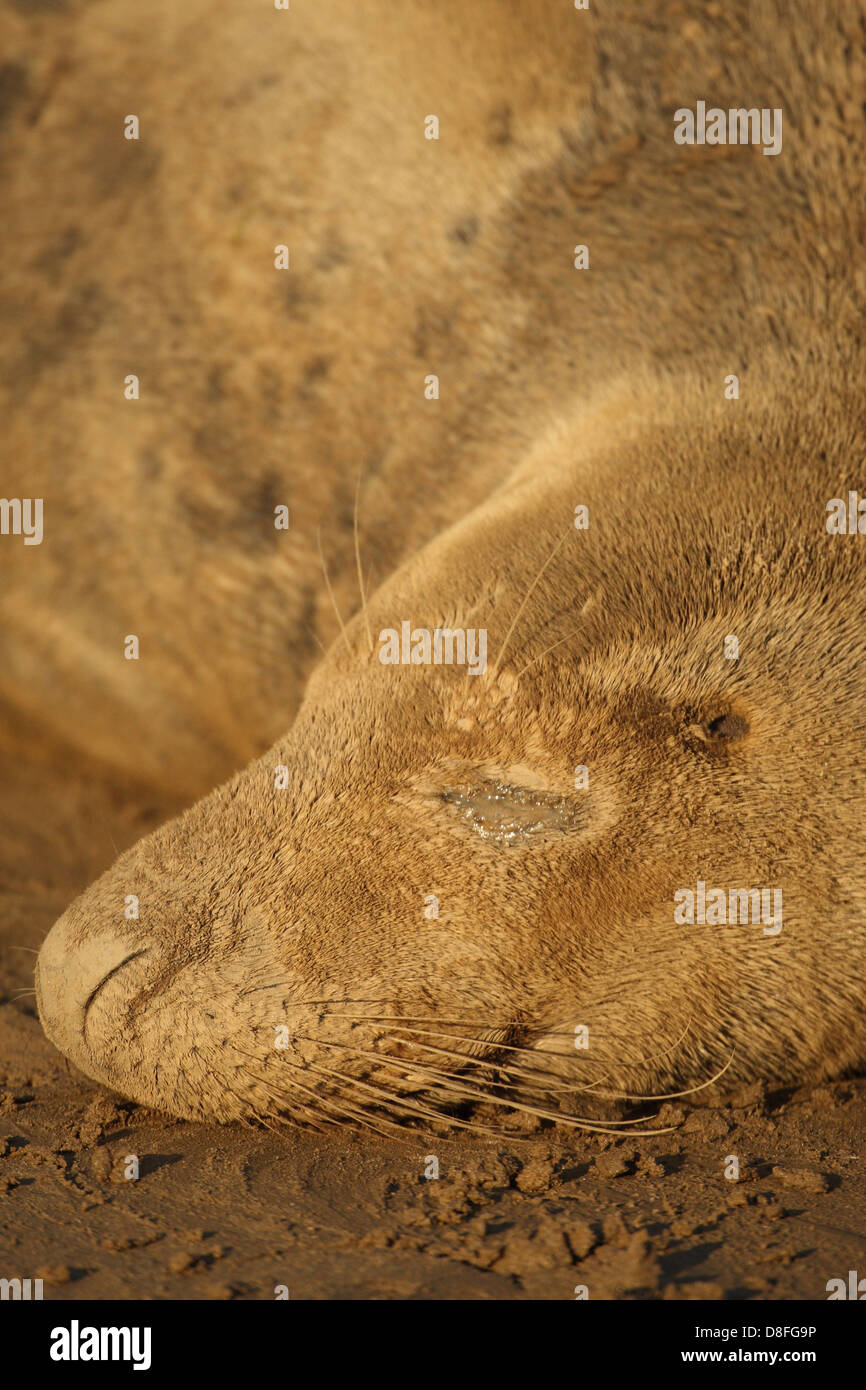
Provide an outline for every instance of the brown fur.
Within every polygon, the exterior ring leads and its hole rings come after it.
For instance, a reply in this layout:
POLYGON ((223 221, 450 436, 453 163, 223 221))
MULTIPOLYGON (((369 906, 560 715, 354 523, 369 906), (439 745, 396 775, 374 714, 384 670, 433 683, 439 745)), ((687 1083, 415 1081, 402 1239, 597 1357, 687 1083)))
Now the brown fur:
MULTIPOLYGON (((864 6, 725 5, 688 20, 674 3, 648 24, 618 8, 606 18, 532 6, 340 7, 339 16, 298 0, 289 17, 235 15, 219 33, 198 4, 142 46, 135 14, 108 2, 56 59, 35 56, 10 140, 22 265, 5 268, 6 312, 33 314, 12 348, 12 444, 35 464, 24 492, 45 495, 48 536, 39 554, 15 552, 28 604, 9 609, 13 640, 1 690, 14 722, 170 792, 194 794, 279 736, 316 658, 307 634, 336 636, 316 561, 317 526, 331 560, 337 605, 353 620, 313 671, 293 725, 260 760, 124 855, 62 918, 44 945, 36 981, 47 1032, 90 1075, 175 1114, 225 1119, 273 1112, 314 1119, 426 1113, 478 1096, 583 1114, 598 1091, 643 1093, 701 1084, 726 1065, 735 1077, 823 1077, 866 1062, 863 1016, 863 550, 860 538, 826 535, 824 503, 862 483, 864 6), (483 678, 445 667, 382 667, 366 638, 407 618, 417 626, 487 626, 492 660, 483 678), (568 825, 506 847, 476 834, 443 793, 498 784, 565 801, 568 825), (703 95, 723 106, 783 106, 784 152, 673 145, 672 112, 703 95), (696 883, 784 889, 784 928, 674 926, 673 893, 696 883), (62 275, 31 183, 60 170, 72 247, 62 275), (358 613, 352 506, 358 469, 363 567, 373 566, 369 612, 358 613), (293 532, 277 540, 269 527, 273 501, 293 506, 293 532), (117 112, 141 114, 143 140, 124 150, 117 112), (122 401, 125 372, 141 371, 144 400, 122 401), (124 632, 143 638, 138 666, 120 660, 124 632), (294 270, 274 272, 272 246, 290 243, 294 270), (571 269, 576 242, 591 246, 591 271, 571 269), (440 375, 442 400, 423 400, 426 373, 440 375), (443 121, 438 143, 421 138, 429 112, 443 121), (124 897, 139 895, 141 921, 123 921, 124 897), (741 400, 722 398, 728 372, 740 375, 741 400), (590 790, 574 791, 574 765, 589 765, 590 790), (291 768, 290 790, 274 791, 275 764, 291 768), (576 504, 590 506, 589 531, 572 528, 576 504), (740 661, 723 659, 726 634, 739 636, 740 661), (574 1050, 577 1024, 589 1027, 589 1051, 574 1050), (429 893, 441 898, 438 921, 422 913, 429 893), (292 1049, 273 1048, 283 1023, 292 1049)), ((22 52, 36 54, 35 21, 20 20, 22 52)))

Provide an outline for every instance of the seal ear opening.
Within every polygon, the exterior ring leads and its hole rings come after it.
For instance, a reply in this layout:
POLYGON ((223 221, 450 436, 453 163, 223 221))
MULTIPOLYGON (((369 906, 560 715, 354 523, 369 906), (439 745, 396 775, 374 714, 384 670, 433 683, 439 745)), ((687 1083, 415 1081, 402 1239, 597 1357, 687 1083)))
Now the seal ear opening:
POLYGON ((733 741, 743 737, 749 732, 749 724, 743 715, 733 712, 726 712, 706 722, 704 728, 708 739, 715 742, 733 741))
POLYGON ((709 746, 718 748, 742 740, 750 731, 749 721, 741 711, 726 709, 703 719, 699 717, 688 725, 688 732, 709 746))

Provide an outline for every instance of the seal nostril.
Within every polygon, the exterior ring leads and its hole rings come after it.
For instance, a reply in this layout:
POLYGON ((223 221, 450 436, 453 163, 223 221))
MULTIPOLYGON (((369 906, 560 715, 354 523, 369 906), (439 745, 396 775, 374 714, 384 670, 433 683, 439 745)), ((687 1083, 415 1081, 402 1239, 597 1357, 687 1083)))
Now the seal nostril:
POLYGON ((41 1022, 49 1039, 88 1074, 93 1074, 93 1060, 86 1034, 88 1019, 92 1030, 95 1017, 89 1013, 104 987, 138 957, 147 953, 150 949, 109 929, 96 930, 78 909, 68 910, 54 925, 43 943, 38 957, 36 977, 37 1000, 41 1022))
POLYGON ((86 1027, 87 1014, 96 997, 107 983, 111 980, 127 965, 132 961, 148 953, 146 948, 131 953, 105 974, 90 993, 83 1006, 84 1021, 86 1027))

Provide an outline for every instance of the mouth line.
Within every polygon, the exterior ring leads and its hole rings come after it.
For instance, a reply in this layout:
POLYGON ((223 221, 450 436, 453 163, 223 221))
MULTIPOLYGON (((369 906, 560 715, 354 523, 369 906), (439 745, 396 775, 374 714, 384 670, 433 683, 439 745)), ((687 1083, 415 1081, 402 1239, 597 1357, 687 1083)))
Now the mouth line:
POLYGON ((86 1036, 87 1019, 88 1013, 96 998, 105 985, 132 961, 148 953, 148 948, 143 948, 131 953, 115 966, 102 978, 89 995, 83 1007, 83 1027, 86 1036))

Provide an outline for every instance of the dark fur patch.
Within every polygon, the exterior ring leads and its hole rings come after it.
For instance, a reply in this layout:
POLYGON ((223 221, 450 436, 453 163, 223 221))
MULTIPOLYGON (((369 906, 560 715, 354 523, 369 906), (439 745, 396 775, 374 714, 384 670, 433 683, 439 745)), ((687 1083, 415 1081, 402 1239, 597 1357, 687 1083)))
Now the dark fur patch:
POLYGON ((45 11, 62 11, 67 9, 69 0, 6 0, 10 7, 26 14, 45 11))
POLYGON ((14 109, 26 96, 29 88, 27 71, 22 65, 12 62, 0 64, 0 126, 4 123, 9 115, 14 109))
POLYGON ((301 381, 298 388, 298 395, 303 399, 309 398, 313 393, 317 384, 327 377, 330 370, 330 360, 327 356, 317 355, 305 362, 302 371, 301 381))
POLYGON ((465 245, 470 245, 476 240, 481 226, 480 219, 472 214, 458 220, 452 227, 449 234, 452 240, 465 245))
POLYGON ((493 107, 488 116, 487 131, 488 143, 501 146, 511 144, 513 137, 513 112, 511 106, 506 102, 493 107))

